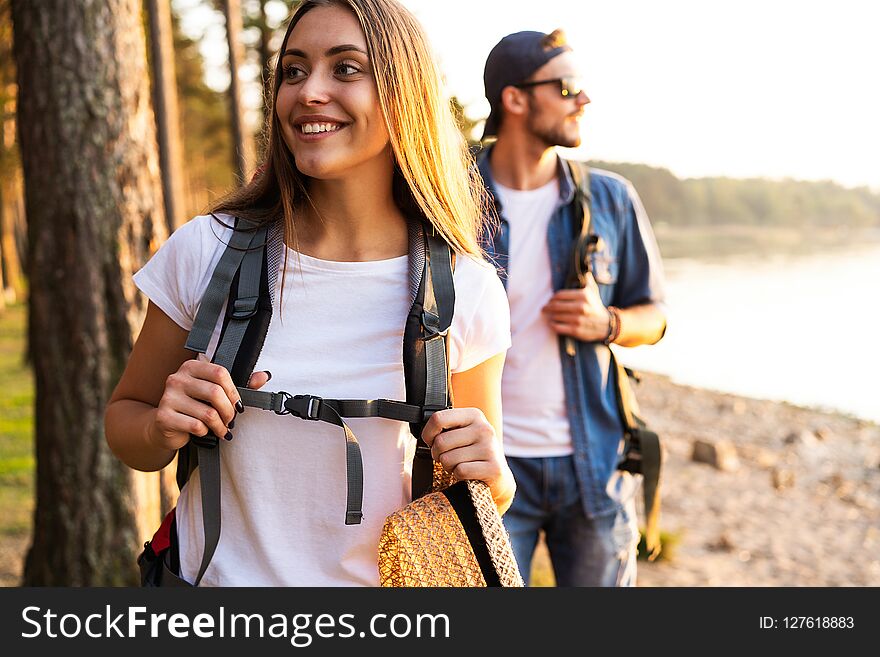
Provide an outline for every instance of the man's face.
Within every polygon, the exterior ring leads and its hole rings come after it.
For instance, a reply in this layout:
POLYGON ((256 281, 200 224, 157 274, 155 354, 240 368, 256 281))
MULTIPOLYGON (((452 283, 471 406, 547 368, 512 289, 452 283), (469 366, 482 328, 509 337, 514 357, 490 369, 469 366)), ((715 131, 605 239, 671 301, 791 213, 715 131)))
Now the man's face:
MULTIPOLYGON (((580 123, 584 106, 591 101, 583 90, 576 94, 563 95, 561 85, 557 82, 528 87, 523 90, 528 96, 528 114, 526 118, 526 130, 544 143, 547 147, 558 146, 572 148, 581 144, 580 123)), ((580 70, 575 57, 570 50, 553 58, 535 72, 526 82, 567 78, 581 78, 580 70)))

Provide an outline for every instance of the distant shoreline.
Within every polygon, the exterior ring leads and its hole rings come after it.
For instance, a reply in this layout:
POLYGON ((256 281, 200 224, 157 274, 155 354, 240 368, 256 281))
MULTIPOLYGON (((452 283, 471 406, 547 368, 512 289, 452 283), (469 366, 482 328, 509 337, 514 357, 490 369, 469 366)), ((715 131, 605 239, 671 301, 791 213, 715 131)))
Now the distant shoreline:
POLYGON ((820 254, 828 251, 841 252, 868 249, 880 246, 880 229, 873 228, 851 229, 844 227, 831 228, 728 225, 684 226, 659 223, 653 226, 664 261, 693 260, 704 262, 721 263, 746 257, 772 258, 781 257, 796 257, 820 254))
MULTIPOLYGON (((720 400, 735 400, 758 405, 776 405, 788 408, 800 413, 834 417, 846 421, 862 425, 874 426, 880 429, 880 422, 841 409, 819 405, 802 404, 782 399, 776 399, 764 398, 736 392, 729 392, 708 386, 687 384, 677 381, 671 376, 643 369, 637 369, 637 374, 642 381, 651 381, 645 386, 666 386, 684 395, 697 393, 720 400)), ((636 387, 637 396, 641 384, 637 382, 636 387)))
MULTIPOLYGON (((786 406, 806 412, 839 417, 847 420, 880 426, 880 421, 844 409, 818 404, 806 404, 786 399, 755 396, 742 392, 735 392, 719 389, 710 385, 694 385, 679 381, 669 375, 643 368, 634 368, 640 378, 646 377, 664 381, 666 385, 675 387, 685 391, 699 391, 722 398, 735 398, 750 402, 766 404, 777 404, 786 406)), ((627 365, 624 358, 620 358, 621 363, 627 365)))

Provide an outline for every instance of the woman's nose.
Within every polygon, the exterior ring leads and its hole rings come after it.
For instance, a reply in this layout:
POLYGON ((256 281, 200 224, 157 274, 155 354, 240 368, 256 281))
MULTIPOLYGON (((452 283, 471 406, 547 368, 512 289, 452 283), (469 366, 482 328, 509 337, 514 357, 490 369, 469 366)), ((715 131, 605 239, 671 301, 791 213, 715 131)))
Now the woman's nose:
POLYGON ((314 72, 301 83, 299 91, 300 102, 305 105, 315 105, 326 104, 330 100, 329 91, 330 85, 326 79, 321 75, 314 72))

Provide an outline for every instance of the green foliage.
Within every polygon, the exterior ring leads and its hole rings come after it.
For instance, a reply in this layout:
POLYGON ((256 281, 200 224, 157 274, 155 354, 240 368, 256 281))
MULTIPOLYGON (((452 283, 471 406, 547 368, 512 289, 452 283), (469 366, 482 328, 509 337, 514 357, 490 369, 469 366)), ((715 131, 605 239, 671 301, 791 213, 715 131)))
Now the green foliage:
POLYGON ((469 145, 474 145, 480 142, 478 139, 474 139, 473 135, 475 127, 482 121, 473 119, 467 116, 464 106, 456 96, 452 96, 450 103, 454 116, 459 128, 469 145))
POLYGON ((638 192, 653 223, 665 223, 675 226, 717 226, 721 225, 834 228, 880 228, 880 195, 865 187, 847 188, 830 181, 815 182, 791 180, 712 178, 678 179, 669 170, 640 164, 597 162, 590 165, 618 173, 631 181, 638 192))
POLYGON ((231 132, 228 101, 225 95, 208 87, 204 78, 204 64, 197 41, 182 33, 176 16, 172 11, 176 78, 178 90, 182 140, 188 202, 187 213, 192 214, 202 211, 209 198, 203 195, 206 190, 216 196, 225 193, 233 183, 231 132))
POLYGON ((0 317, 0 535, 26 535, 30 530, 34 505, 34 488, 33 417, 34 387, 32 373, 25 363, 25 307, 21 304, 7 307, 0 317))

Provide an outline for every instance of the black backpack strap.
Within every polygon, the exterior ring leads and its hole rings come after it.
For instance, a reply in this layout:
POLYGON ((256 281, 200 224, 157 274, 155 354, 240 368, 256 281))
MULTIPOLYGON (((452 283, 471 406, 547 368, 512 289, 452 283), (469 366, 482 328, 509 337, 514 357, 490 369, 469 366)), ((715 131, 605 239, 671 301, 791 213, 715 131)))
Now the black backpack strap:
POLYGON ((251 248, 251 244, 256 240, 257 228, 250 222, 238 220, 226 248, 214 270, 210 281, 201 300, 200 305, 186 343, 185 348, 198 353, 206 353, 210 340, 223 307, 229 296, 233 281, 245 256, 251 248))
POLYGON ((586 283, 586 277, 590 270, 590 257, 598 242, 598 237, 592 231, 590 206, 591 200, 589 168, 583 163, 575 161, 566 161, 575 188, 574 209, 575 214, 574 229, 574 237, 571 262, 566 287, 584 287, 586 283))
POLYGON ((447 243, 433 234, 429 235, 421 222, 411 221, 410 227, 409 272, 412 303, 404 332, 403 357, 407 395, 406 402, 391 400, 331 399, 305 394, 293 395, 287 392, 256 391, 238 387, 244 405, 304 419, 327 422, 343 428, 346 438, 347 490, 346 524, 360 523, 363 491, 363 467, 359 443, 342 418, 379 417, 407 422, 417 440, 412 479, 413 497, 418 497, 430 491, 433 483, 434 464, 430 450, 420 437, 424 425, 432 414, 451 405, 449 378, 447 334, 454 312, 453 254, 447 243))
MULTIPOLYGON (((617 379, 616 394, 619 413, 625 434, 624 459, 617 468, 642 475, 646 521, 645 538, 650 560, 656 558, 660 550, 659 530, 660 476, 662 457, 659 436, 649 429, 638 413, 638 406, 625 369, 618 362, 613 352, 609 349, 612 370, 617 379)), ((589 168, 582 162, 567 161, 575 188, 575 234, 566 288, 581 288, 585 286, 590 272, 591 256, 598 244, 598 236, 593 233, 591 227, 589 168)), ((565 344, 567 353, 574 356, 577 348, 575 340, 567 336, 565 344)))
MULTIPOLYGON (((412 302, 404 337, 404 363, 407 393, 407 402, 389 400, 325 399, 314 396, 252 390, 246 387, 265 340, 272 311, 272 297, 278 268, 281 239, 277 226, 256 228, 240 220, 205 292, 187 347, 205 354, 224 300, 228 299, 225 323, 213 361, 230 370, 244 405, 341 426, 346 439, 347 491, 346 524, 359 524, 362 517, 363 467, 359 443, 342 417, 382 417, 408 422, 422 447, 413 467, 413 488, 415 498, 431 489, 434 463, 429 449, 419 437, 430 414, 451 405, 447 336, 454 309, 453 254, 445 240, 427 233, 420 223, 410 230, 410 275, 412 302)), ((199 466, 205 541, 205 549, 195 586, 200 582, 214 554, 220 535, 220 441, 211 434, 205 437, 194 437, 179 457, 189 454, 190 466, 178 469, 178 482, 182 486, 197 462, 199 466)))
POLYGON ((618 465, 618 469, 642 475, 643 495, 646 519, 645 524, 645 539, 649 560, 653 560, 659 555, 661 547, 659 532, 660 488, 660 477, 662 465, 662 451, 658 434, 650 430, 640 416, 637 402, 629 380, 629 373, 617 360, 610 349, 612 375, 617 379, 615 388, 619 412, 624 426, 624 452, 623 461, 618 465))
MULTIPOLYGON (((571 289, 582 288, 587 285, 587 280, 591 265, 591 256, 598 243, 598 237, 592 232, 590 204, 591 200, 589 170, 587 166, 581 162, 565 160, 575 187, 574 210, 574 232, 569 269, 566 281, 565 287, 571 289)), ((575 356, 577 352, 577 344, 574 338, 566 335, 564 342, 566 352, 571 356, 575 356)))
POLYGON ((419 231, 411 233, 410 243, 411 279, 416 292, 405 326, 403 352, 407 403, 423 409, 420 421, 410 423, 410 429, 417 442, 412 467, 412 498, 417 499, 431 490, 434 476, 434 463, 430 449, 420 437, 426 422, 434 412, 447 408, 451 405, 450 375, 448 361, 448 330, 451 324, 454 310, 455 294, 453 279, 453 253, 448 244, 429 227, 417 223, 419 231), (421 270, 412 266, 423 248, 424 254, 421 270))
POLYGON ((292 395, 286 392, 270 392, 237 387, 244 406, 273 411, 280 415, 291 415, 306 420, 327 422, 343 429, 346 442, 346 473, 347 489, 345 525, 360 524, 362 519, 363 485, 364 480, 362 456, 358 440, 342 417, 380 417, 407 421, 420 409, 414 409, 402 403, 388 400, 343 400, 327 399, 311 395, 292 395))
MULTIPOLYGON (((255 362, 265 336, 271 311, 271 304, 268 299, 268 275, 266 261, 267 226, 258 227, 249 222, 238 220, 228 245, 216 267, 203 298, 186 346, 193 351, 205 354, 224 301, 228 300, 224 326, 213 361, 227 368, 237 383, 246 382, 251 372, 243 372, 242 357, 249 359, 252 349, 241 349, 246 340, 251 347, 256 346, 255 362), (256 332, 262 334, 259 344, 248 338, 256 332)), ((218 546, 221 529, 220 494, 220 440, 210 433, 203 437, 193 436, 188 446, 180 451, 178 467, 178 483, 182 487, 197 463, 199 473, 202 503, 204 542, 203 558, 193 585, 198 586, 218 546)))

